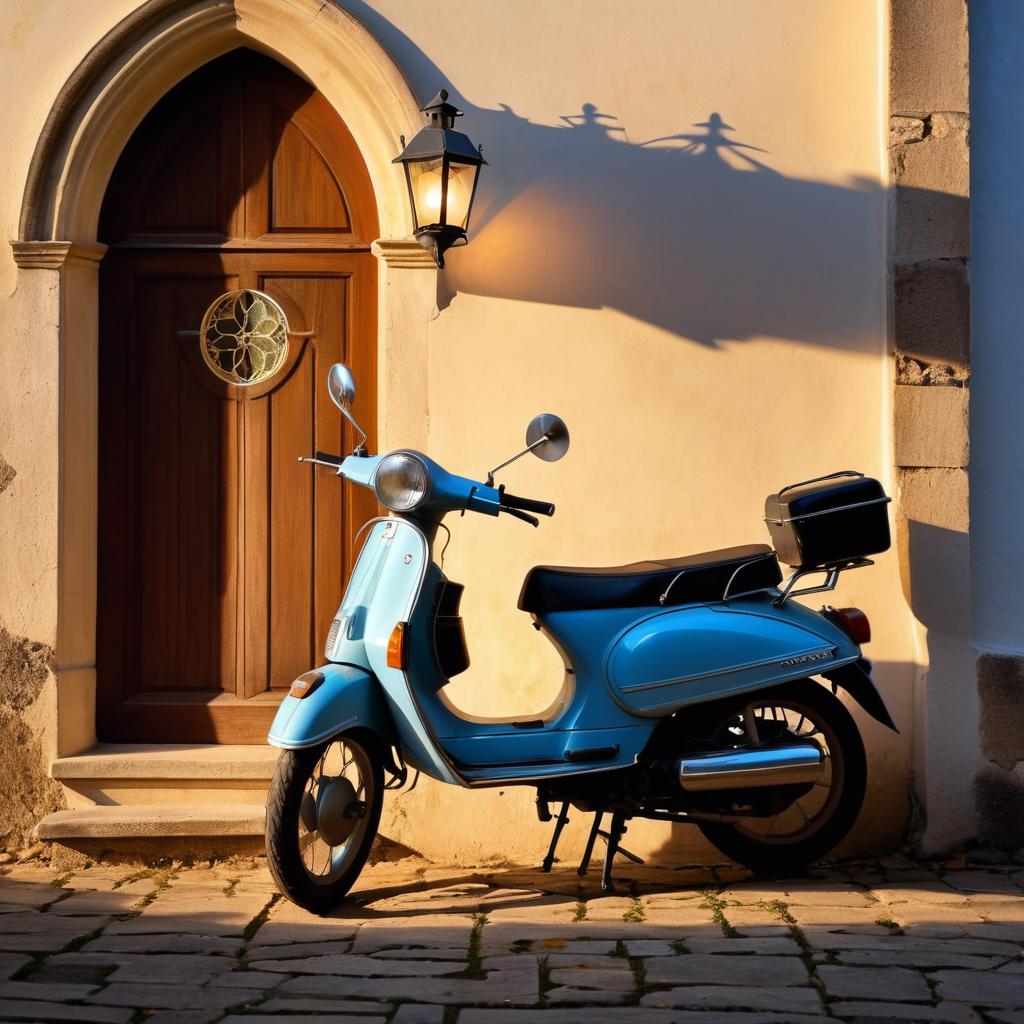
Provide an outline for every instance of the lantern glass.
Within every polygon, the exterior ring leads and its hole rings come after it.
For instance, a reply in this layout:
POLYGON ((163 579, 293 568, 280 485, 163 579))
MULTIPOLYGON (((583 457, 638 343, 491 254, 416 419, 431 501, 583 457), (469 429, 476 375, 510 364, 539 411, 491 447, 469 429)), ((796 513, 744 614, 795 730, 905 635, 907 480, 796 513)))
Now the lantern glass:
POLYGON ((415 206, 416 226, 420 228, 442 224, 467 229, 478 166, 450 162, 448 166, 448 186, 445 218, 440 217, 443 188, 444 160, 440 159, 420 162, 409 167, 412 188, 415 206))

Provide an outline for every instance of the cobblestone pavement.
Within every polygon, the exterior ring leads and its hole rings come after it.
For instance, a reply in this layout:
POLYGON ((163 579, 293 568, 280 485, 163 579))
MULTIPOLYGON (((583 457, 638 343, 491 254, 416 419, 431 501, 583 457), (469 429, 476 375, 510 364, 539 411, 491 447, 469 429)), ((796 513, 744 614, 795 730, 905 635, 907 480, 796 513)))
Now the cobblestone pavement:
POLYGON ((318 1024, 573 1024, 813 1024, 828 1020, 1024 1024, 1024 870, 1018 867, 925 870, 899 858, 816 872, 808 879, 754 882, 735 870, 623 869, 628 895, 601 897, 591 876, 582 884, 572 871, 442 869, 412 858, 368 867, 350 903, 328 920, 311 916, 278 897, 266 869, 259 862, 148 870, 96 865, 65 875, 32 861, 0 871, 0 1020, 175 1024, 314 1021, 318 1024))

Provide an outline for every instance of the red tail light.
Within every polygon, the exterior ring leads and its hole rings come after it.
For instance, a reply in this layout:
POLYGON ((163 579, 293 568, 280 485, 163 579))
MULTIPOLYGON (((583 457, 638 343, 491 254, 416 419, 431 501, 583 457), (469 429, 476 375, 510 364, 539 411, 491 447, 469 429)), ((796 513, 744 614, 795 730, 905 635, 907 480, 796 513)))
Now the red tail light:
POLYGON ((822 611, 828 619, 840 628, 859 646, 871 641, 871 629, 869 621, 864 612, 856 608, 834 608, 828 607, 822 611))

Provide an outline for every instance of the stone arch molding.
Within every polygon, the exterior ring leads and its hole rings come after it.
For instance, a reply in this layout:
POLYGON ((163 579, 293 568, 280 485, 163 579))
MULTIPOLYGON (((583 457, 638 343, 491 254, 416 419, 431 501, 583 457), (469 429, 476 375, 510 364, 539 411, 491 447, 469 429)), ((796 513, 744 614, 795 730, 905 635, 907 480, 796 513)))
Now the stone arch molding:
MULTIPOLYGON (((362 151, 374 185, 383 240, 407 239, 411 224, 401 169, 391 164, 401 134, 412 135, 421 121, 419 106, 402 73, 376 39, 360 23, 331 0, 147 0, 91 49, 61 90, 43 128, 31 162, 22 205, 15 256, 21 266, 39 266, 44 242, 69 244, 83 256, 94 246, 101 202, 116 160, 142 118, 167 91, 202 64, 240 45, 259 50, 290 67, 320 91, 342 116, 362 151)), ((426 266, 409 243, 374 248, 385 259, 426 266)))

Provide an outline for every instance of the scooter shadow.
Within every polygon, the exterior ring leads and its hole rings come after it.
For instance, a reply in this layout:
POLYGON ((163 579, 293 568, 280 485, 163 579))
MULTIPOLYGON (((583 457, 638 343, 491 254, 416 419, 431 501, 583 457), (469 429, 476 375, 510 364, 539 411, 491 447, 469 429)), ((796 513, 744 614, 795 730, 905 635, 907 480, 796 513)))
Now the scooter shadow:
MULTIPOLYGON (((345 902, 329 916, 341 918, 356 916, 379 918, 439 914, 482 913, 499 909, 503 911, 530 910, 547 905, 597 899, 606 895, 601 892, 601 862, 595 859, 586 875, 580 876, 574 866, 555 866, 549 874, 535 866, 504 866, 492 868, 439 868, 418 859, 413 863, 397 862, 381 870, 383 864, 368 868, 345 902)), ((671 867, 629 865, 615 875, 616 895, 627 898, 663 894, 692 895, 753 878, 750 872, 732 865, 671 867)))

